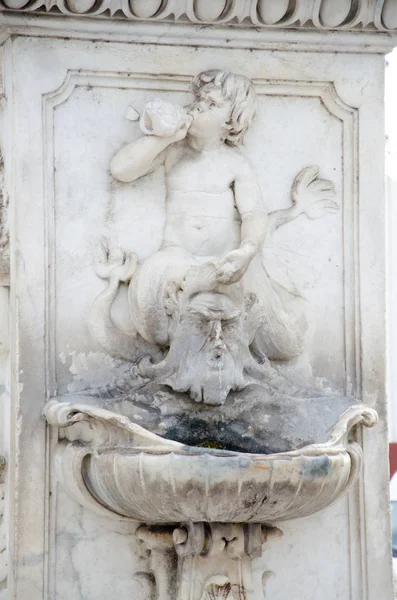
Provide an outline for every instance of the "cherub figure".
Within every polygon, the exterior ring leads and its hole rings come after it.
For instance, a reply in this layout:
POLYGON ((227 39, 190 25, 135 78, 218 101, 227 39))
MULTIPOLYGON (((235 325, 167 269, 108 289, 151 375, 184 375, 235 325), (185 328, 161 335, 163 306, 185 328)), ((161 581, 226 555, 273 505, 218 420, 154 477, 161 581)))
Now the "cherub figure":
POLYGON ((301 299, 291 293, 285 302, 286 290, 280 290, 267 274, 261 251, 269 225, 273 229, 309 210, 313 205, 313 201, 325 204, 318 209, 332 209, 328 200, 334 193, 332 183, 316 179, 319 170, 314 167, 303 170, 294 182, 291 208, 271 214, 269 220, 254 170, 239 148, 255 116, 256 94, 252 82, 244 76, 221 70, 211 70, 198 74, 192 86, 195 99, 188 109, 180 127, 170 135, 146 135, 121 149, 111 161, 111 175, 123 183, 132 182, 164 165, 166 189, 166 218, 162 245, 159 251, 138 265, 133 274, 129 288, 129 300, 132 319, 139 334, 147 342, 170 350, 168 357, 176 356, 172 362, 169 358, 145 371, 153 376, 161 373, 164 381, 176 390, 189 392, 194 399, 211 403, 223 403, 230 389, 241 389, 250 381, 243 374, 255 370, 253 366, 270 359, 285 360, 297 355, 301 351, 307 324, 301 299), (220 377, 214 368, 214 376, 206 374, 202 379, 194 364, 200 364, 200 371, 213 368, 214 357, 225 366, 220 383, 213 383, 220 377), (187 330, 186 314, 197 314, 198 306, 201 318, 187 330), (237 320, 239 341, 233 345, 230 332, 237 320), (183 357, 184 373, 174 374, 179 368, 183 357), (247 352, 241 351, 242 331, 247 352), (239 357, 233 355, 232 346, 238 349, 239 357), (229 372, 231 383, 226 382, 229 372), (300 194, 304 200, 299 204, 300 194))

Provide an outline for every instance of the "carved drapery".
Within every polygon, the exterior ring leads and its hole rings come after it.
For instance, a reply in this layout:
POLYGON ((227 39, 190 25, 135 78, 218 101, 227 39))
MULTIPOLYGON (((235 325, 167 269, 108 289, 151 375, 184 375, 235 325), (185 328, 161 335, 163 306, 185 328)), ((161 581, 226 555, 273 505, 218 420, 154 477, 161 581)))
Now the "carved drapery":
POLYGON ((397 4, 394 0, 251 0, 244 2, 232 0, 163 0, 0 0, 0 11, 50 12, 55 14, 98 16, 130 19, 135 20, 172 21, 189 21, 193 23, 206 23, 238 25, 244 21, 244 25, 267 28, 275 27, 301 29, 319 29, 368 30, 389 31, 397 28, 397 4))

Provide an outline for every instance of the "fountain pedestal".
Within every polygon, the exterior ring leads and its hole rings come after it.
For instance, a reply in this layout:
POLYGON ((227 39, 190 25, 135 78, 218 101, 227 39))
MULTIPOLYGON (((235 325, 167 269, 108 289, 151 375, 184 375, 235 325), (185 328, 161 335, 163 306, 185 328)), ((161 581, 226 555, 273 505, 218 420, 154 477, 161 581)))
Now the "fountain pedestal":
POLYGON ((137 534, 151 552, 151 567, 156 583, 158 600, 183 600, 188 598, 194 600, 228 599, 233 600, 257 600, 265 590, 266 581, 273 573, 265 571, 254 579, 251 562, 262 555, 262 546, 281 536, 282 532, 277 528, 254 524, 190 523, 176 528, 165 527, 161 528, 142 526, 137 530, 137 534), (173 549, 178 557, 178 563, 175 569, 175 558, 173 549))

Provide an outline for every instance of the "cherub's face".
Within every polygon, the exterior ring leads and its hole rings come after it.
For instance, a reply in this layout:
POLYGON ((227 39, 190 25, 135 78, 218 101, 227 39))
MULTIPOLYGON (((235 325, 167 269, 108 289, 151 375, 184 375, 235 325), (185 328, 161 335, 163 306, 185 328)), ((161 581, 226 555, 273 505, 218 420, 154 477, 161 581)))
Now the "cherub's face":
POLYGON ((222 96, 220 89, 214 88, 208 91, 203 88, 199 93, 196 99, 189 108, 189 114, 194 118, 189 129, 189 134, 202 138, 211 138, 215 137, 222 138, 225 126, 230 117, 232 108, 230 100, 225 100, 222 96))

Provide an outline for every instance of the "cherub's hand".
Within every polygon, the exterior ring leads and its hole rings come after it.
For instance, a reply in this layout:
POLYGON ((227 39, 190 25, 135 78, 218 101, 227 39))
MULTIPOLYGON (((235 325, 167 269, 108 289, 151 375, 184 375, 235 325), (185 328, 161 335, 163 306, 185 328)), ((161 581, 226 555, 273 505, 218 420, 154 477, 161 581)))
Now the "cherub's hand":
POLYGON ((247 269, 251 261, 251 255, 243 248, 239 248, 239 249, 231 251, 221 258, 215 263, 216 269, 216 279, 218 283, 225 284, 229 284, 236 283, 241 280, 247 269))
POLYGON ((301 170, 295 178, 291 192, 292 201, 295 205, 296 209, 299 214, 306 214, 308 218, 313 219, 321 218, 327 213, 336 213, 339 209, 338 204, 331 199, 335 196, 335 185, 330 181, 317 178, 320 169, 314 165, 301 170))
POLYGON ((169 143, 174 143, 179 141, 185 138, 188 132, 190 126, 192 122, 192 117, 189 115, 187 115, 186 120, 180 129, 179 129, 171 136, 167 139, 171 142, 169 143))
POLYGON ((169 138, 170 143, 181 140, 185 137, 192 120, 191 115, 187 114, 186 109, 181 106, 165 101, 160 98, 155 98, 146 104, 140 118, 140 125, 141 129, 145 134, 152 135, 162 138, 169 138))
POLYGON ((129 251, 125 251, 118 247, 112 248, 106 240, 102 240, 97 259, 94 266, 98 276, 103 279, 126 283, 129 282, 138 264, 138 259, 136 254, 129 251))

